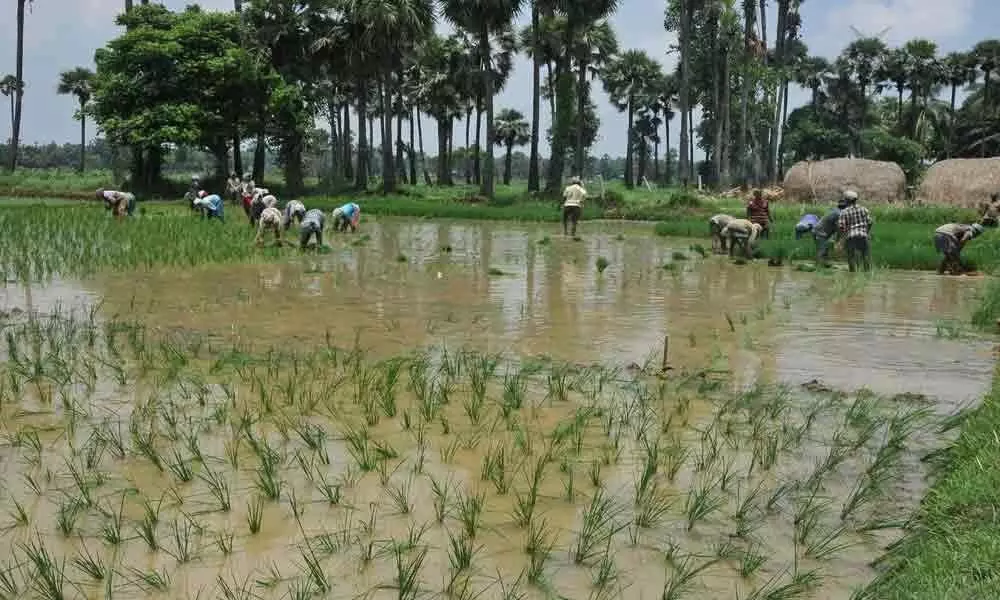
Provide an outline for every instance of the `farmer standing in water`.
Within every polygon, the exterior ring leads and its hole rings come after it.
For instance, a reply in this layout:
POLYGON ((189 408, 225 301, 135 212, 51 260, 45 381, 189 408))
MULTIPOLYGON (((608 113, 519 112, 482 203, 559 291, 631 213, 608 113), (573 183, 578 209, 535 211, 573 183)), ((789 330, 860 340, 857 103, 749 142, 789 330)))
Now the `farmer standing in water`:
POLYGON ((578 223, 581 217, 583 203, 587 196, 587 191, 582 185, 581 179, 574 175, 570 180, 570 184, 564 189, 563 193, 562 222, 564 231, 564 235, 575 237, 578 223))
POLYGON ((962 274, 965 270, 960 255, 966 243, 982 234, 985 229, 980 223, 970 224, 949 223, 939 227, 935 230, 934 241, 936 250, 942 254, 943 258, 938 268, 938 273, 943 274, 948 270, 954 275, 962 274))
POLYGON ((855 272, 860 265, 866 271, 871 271, 870 244, 870 233, 873 223, 870 213, 866 208, 857 204, 858 196, 854 190, 848 190, 842 195, 847 207, 842 210, 838 220, 838 229, 843 237, 850 271, 855 272))
POLYGON ((760 227, 760 233, 758 237, 764 239, 768 239, 769 235, 770 222, 772 218, 768 200, 764 195, 762 189, 754 189, 752 196, 747 205, 746 214, 746 218, 760 227))
POLYGON ((838 222, 841 211, 847 206, 846 200, 842 199, 838 202, 836 207, 830 209, 822 218, 812 230, 814 240, 816 244, 816 261, 817 265, 827 265, 830 246, 839 236, 838 222))
POLYGON ((798 240, 807 234, 814 231, 820 220, 818 216, 814 214, 805 214, 798 222, 795 227, 795 239, 798 240))
POLYGON ((136 202, 134 194, 124 192, 109 190, 98 189, 96 192, 96 197, 103 201, 107 210, 111 210, 113 215, 120 220, 126 216, 133 216, 135 210, 136 202))
POLYGON ((202 190, 198 192, 198 197, 195 201, 195 206, 201 210, 202 218, 208 218, 209 219, 216 218, 224 222, 224 217, 223 210, 224 204, 222 198, 217 194, 207 194, 207 191, 202 190))
POLYGON ((746 258, 752 258, 753 247, 756 240, 760 235, 762 228, 759 224, 746 219, 733 219, 724 227, 720 234, 721 235, 728 238, 730 257, 734 256, 734 252, 737 245, 740 245, 742 251, 746 258))

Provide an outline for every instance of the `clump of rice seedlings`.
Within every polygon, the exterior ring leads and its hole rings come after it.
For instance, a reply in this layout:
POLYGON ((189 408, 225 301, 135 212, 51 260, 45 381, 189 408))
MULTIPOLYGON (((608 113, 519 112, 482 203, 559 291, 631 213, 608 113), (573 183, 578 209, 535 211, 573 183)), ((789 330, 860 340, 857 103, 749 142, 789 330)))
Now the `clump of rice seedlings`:
POLYGON ((72 498, 65 498, 60 504, 57 514, 56 522, 59 532, 65 537, 69 537, 75 532, 77 520, 83 511, 85 504, 78 498, 74 497, 72 498))
POLYGON ((255 596, 251 580, 249 575, 240 583, 233 576, 233 581, 231 586, 220 574, 217 578, 217 586, 220 595, 223 600, 252 600, 255 596))
POLYGON ((818 491, 813 489, 808 496, 796 498, 793 520, 793 524, 795 532, 795 540, 797 544, 803 544, 810 538, 812 533, 819 525, 824 512, 828 507, 828 503, 819 498, 818 491))
POLYGON ((37 596, 49 600, 63 600, 65 596, 64 588, 66 580, 65 573, 65 559, 58 562, 49 552, 39 537, 37 544, 33 542, 21 545, 29 562, 34 568, 34 576, 31 580, 31 587, 37 596))
POLYGON ((231 508, 231 498, 229 485, 224 475, 220 473, 216 473, 206 466, 203 472, 199 474, 199 478, 208 486, 209 492, 218 505, 221 512, 228 512, 231 508))
POLYGON ((600 460, 594 459, 591 463, 588 474, 591 483, 594 488, 598 488, 602 487, 602 464, 600 460))
POLYGON ((676 436, 671 436, 670 440, 663 450, 663 459, 665 474, 670 482, 674 482, 678 473, 685 463, 691 450, 676 436))
POLYGON ((525 552, 529 557, 529 565, 527 576, 528 582, 539 586, 544 580, 544 568, 555 546, 555 534, 551 532, 543 518, 532 522, 529 528, 525 552))
POLYGON ((433 498, 433 506, 436 519, 439 524, 444 522, 445 518, 450 514, 450 496, 452 488, 450 480, 442 482, 436 479, 432 476, 429 476, 433 498))
POLYGON ((763 552, 759 542, 755 542, 740 553, 740 562, 739 571, 742 578, 747 579, 753 576, 767 561, 767 557, 763 552))
POLYGON ((192 538, 194 528, 189 518, 184 518, 182 523, 180 519, 174 519, 171 530, 175 548, 174 552, 166 551, 179 563, 186 563, 191 561, 193 555, 192 538))
POLYGON ((654 483, 643 491, 641 496, 636 499, 636 511, 633 518, 630 535, 633 546, 638 543, 638 534, 640 529, 651 529, 659 526, 674 505, 674 499, 663 491, 654 483))
POLYGON ((610 264, 607 258, 601 256, 596 259, 596 263, 595 263, 597 271, 599 274, 604 272, 610 264))
POLYGON ((397 600, 414 600, 418 597, 419 589, 420 572, 428 552, 428 548, 423 548, 410 555, 397 547, 394 549, 395 567, 395 576, 394 587, 397 591, 397 600))
POLYGON ((481 472, 482 479, 493 483, 498 495, 506 495, 512 482, 514 471, 511 467, 511 454, 502 442, 496 442, 484 456, 481 472))
POLYGON ((407 479, 406 481, 397 486, 388 486, 385 491, 395 509, 398 514, 411 514, 413 507, 410 497, 410 493, 412 484, 412 479, 407 479))
POLYGON ((21 565, 17 563, 12 559, 9 559, 5 568, 0 568, 0 594, 7 598, 16 598, 21 597, 22 593, 21 587, 18 581, 18 576, 23 576, 21 565))
POLYGON ((564 402, 568 400, 569 380, 569 371, 567 367, 563 366, 553 367, 547 374, 546 378, 548 389, 547 394, 545 399, 550 402, 555 401, 564 402))
POLYGON ((749 537, 753 530, 760 525, 760 521, 754 518, 759 510, 758 502, 763 491, 763 480, 750 490, 744 497, 738 489, 737 494, 738 506, 733 515, 733 519, 736 523, 736 527, 735 536, 744 539, 749 537))
POLYGON ((172 456, 168 461, 168 467, 179 482, 183 483, 190 482, 195 475, 189 464, 175 447, 172 452, 172 456))
POLYGON ((808 597, 811 592, 820 586, 822 579, 817 569, 805 572, 795 572, 790 582, 779 584, 780 573, 752 593, 746 600, 795 600, 808 597))
POLYGON ((690 489, 685 500, 684 511, 686 518, 688 531, 692 530, 697 522, 703 520, 724 506, 725 502, 723 497, 715 493, 715 483, 704 481, 698 485, 690 489))
POLYGON ((820 532, 815 536, 811 536, 804 541, 806 547, 804 554, 805 556, 819 560, 823 560, 831 557, 855 545, 843 538, 848 532, 847 527, 841 526, 829 530, 820 532))
POLYGON ((885 490, 885 486, 897 476, 903 447, 901 441, 890 431, 866 470, 859 476, 843 505, 840 515, 841 521, 845 520, 862 506, 879 498, 885 490))
POLYGON ((509 371, 504 375, 501 409, 504 418, 508 419, 513 412, 520 410, 523 406, 525 397, 527 393, 527 385, 525 379, 519 370, 509 371))
POLYGON ((627 525, 619 522, 618 517, 622 514, 622 509, 616 506, 612 498, 608 497, 603 489, 599 489, 593 496, 589 505, 583 514, 583 522, 576 539, 572 552, 574 564, 583 564, 591 560, 600 553, 600 549, 606 547, 612 538, 627 525))
POLYGON ((402 366, 402 362, 397 359, 385 361, 379 365, 379 369, 381 376, 376 385, 376 392, 377 404, 384 415, 388 418, 394 418, 397 412, 396 396, 397 392, 397 387, 402 366))
POLYGON ((11 500, 14 506, 14 510, 9 513, 16 527, 25 526, 29 523, 29 517, 24 507, 16 498, 12 498, 11 500))
POLYGON ((526 575, 526 571, 522 570, 514 581, 509 584, 503 580, 503 579, 498 569, 497 574, 496 582, 500 590, 501 600, 525 600, 526 595, 522 588, 522 582, 526 575))
POLYGON ((102 581, 107 575, 107 568, 100 556, 92 554, 84 542, 81 535, 80 541, 82 548, 82 553, 73 558, 73 566, 83 574, 88 576, 95 581, 102 581))
POLYGON ((152 424, 147 428, 142 428, 133 416, 133 420, 130 423, 130 432, 133 446, 140 455, 148 459, 161 473, 165 469, 160 455, 156 447, 155 438, 155 434, 152 424))
POLYGON ((364 472, 369 472, 375 470, 378 465, 378 456, 374 446, 371 442, 370 435, 368 429, 363 427, 359 429, 350 426, 345 433, 345 440, 348 445, 348 450, 358 467, 364 472))
POLYGON ((260 496, 256 496, 252 501, 248 502, 247 515, 247 522, 251 534, 257 534, 260 530, 262 526, 264 503, 264 499, 260 496))
POLYGON ((614 562, 610 547, 610 540, 607 548, 606 547, 600 561, 592 573, 592 585, 596 593, 596 597, 600 598, 611 589, 618 579, 618 570, 614 562))
POLYGON ((461 523, 466 536, 474 540, 481 524, 483 510, 485 502, 484 496, 480 493, 475 495, 467 494, 461 494, 456 504, 455 510, 456 516, 461 523))
POLYGON ((170 588, 170 577, 166 571, 160 572, 154 570, 146 572, 140 570, 133 567, 129 567, 129 571, 135 578, 133 584, 148 592, 163 592, 170 588))
POLYGON ((216 546, 222 554, 227 556, 233 553, 234 532, 228 530, 220 531, 215 533, 215 542, 216 546))
POLYGON ((700 564, 693 564, 692 556, 685 556, 682 560, 673 562, 673 571, 670 576, 665 585, 661 596, 663 600, 676 600, 687 594, 694 586, 696 578, 699 574, 713 565, 717 559, 710 559, 700 564))

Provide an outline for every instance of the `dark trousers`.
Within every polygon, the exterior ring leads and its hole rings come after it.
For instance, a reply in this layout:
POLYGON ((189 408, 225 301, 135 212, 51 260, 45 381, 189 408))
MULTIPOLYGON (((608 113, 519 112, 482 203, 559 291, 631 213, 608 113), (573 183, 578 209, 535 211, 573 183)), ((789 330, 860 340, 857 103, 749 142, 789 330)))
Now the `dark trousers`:
POLYGON ((870 244, 868 236, 857 236, 847 238, 845 242, 845 247, 850 271, 853 272, 857 270, 859 266, 865 271, 871 271, 870 248, 870 244))
POLYGON ((957 239, 952 235, 941 233, 935 234, 935 246, 938 251, 944 255, 938 269, 939 275, 949 270, 954 274, 959 274, 964 270, 962 265, 960 256, 961 250, 961 245, 957 239))
POLYGON ((564 235, 571 235, 575 236, 578 222, 582 212, 581 206, 564 206, 562 213, 562 222, 564 230, 564 235))

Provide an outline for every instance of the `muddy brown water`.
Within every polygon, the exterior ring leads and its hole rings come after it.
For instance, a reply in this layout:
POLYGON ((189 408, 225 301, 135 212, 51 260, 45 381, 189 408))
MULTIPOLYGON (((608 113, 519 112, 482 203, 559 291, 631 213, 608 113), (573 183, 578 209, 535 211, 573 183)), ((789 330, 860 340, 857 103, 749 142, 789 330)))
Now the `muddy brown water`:
MULTIPOLYGON (((926 395, 941 414, 983 395, 992 369, 991 342, 958 328, 979 282, 917 273, 878 272, 869 282, 841 274, 819 275, 757 265, 735 266, 720 258, 701 259, 689 246, 701 240, 655 239, 644 226, 587 224, 583 241, 567 240, 540 226, 382 220, 365 226, 368 241, 335 236, 331 253, 266 265, 209 266, 183 271, 102 275, 86 281, 62 280, 29 288, 9 285, 0 292, 2 308, 45 311, 96 306, 99 318, 138 314, 150 330, 198 332, 261 349, 274 345, 308 349, 331 337, 344 348, 358 340, 375 356, 389 357, 432 344, 519 356, 541 355, 579 365, 659 364, 664 334, 670 337, 670 364, 678 371, 713 363, 729 369, 737 390, 758 381, 788 383, 792 399, 779 422, 800 423, 802 411, 826 401, 826 394, 803 394, 797 384, 815 379, 836 390, 870 389, 883 409, 896 410, 889 397, 902 392, 926 395), (609 267, 598 274, 597 257, 607 258, 609 267)), ((333 435, 327 443, 329 480, 345 481, 343 505, 329 507, 290 459, 294 448, 284 448, 286 488, 282 503, 265 503, 261 533, 248 536, 246 518, 255 487, 252 455, 243 442, 241 466, 232 470, 233 510, 224 514, 207 510, 212 498, 201 480, 180 484, 139 458, 103 459, 100 467, 109 474, 99 497, 112 512, 123 501, 130 539, 115 552, 100 540, 101 518, 92 510, 79 521, 85 537, 64 539, 52 525, 66 505, 60 491, 73 488, 65 464, 90 443, 82 424, 72 448, 66 444, 67 413, 56 406, 17 411, 6 405, 9 440, 28 430, 40 432, 45 459, 27 461, 24 441, 0 448, 4 481, 41 481, 41 496, 18 483, 3 498, 24 505, 51 552, 68 557, 67 574, 85 597, 106 597, 106 590, 72 568, 87 551, 122 572, 112 586, 113 597, 146 597, 138 573, 156 570, 170 575, 169 598, 223 597, 218 578, 264 597, 283 597, 304 566, 301 536, 324 536, 328 543, 320 561, 335 585, 330 597, 398 597, 391 585, 396 572, 387 539, 402 540, 427 523, 421 543, 431 548, 420 572, 423 594, 440 593, 449 579, 449 534, 462 530, 451 518, 447 528, 436 525, 429 474, 468 493, 484 492, 483 531, 478 534, 470 594, 501 599, 525 567, 525 534, 510 522, 512 497, 524 489, 521 474, 507 495, 498 494, 478 477, 484 457, 495 445, 515 445, 515 432, 469 423, 457 405, 447 410, 450 434, 434 423, 421 444, 393 418, 371 427, 371 437, 392 444, 402 458, 384 486, 373 472, 358 478, 340 431, 357 417, 337 412, 306 417, 333 435), (135 533, 143 514, 140 497, 154 502, 165 497, 160 533, 164 550, 151 552, 135 533), (170 527, 188 515, 204 528, 190 562, 178 561, 170 527), (386 490, 408 486, 413 505, 409 514, 398 514, 386 490), (307 502, 301 530, 289 513, 289 489, 307 502), (235 532, 232 555, 215 550, 214 535, 235 532), (363 538, 374 540, 373 560, 363 561, 363 538)), ((672 551, 699 564, 731 539, 735 495, 689 533, 683 525, 684 503, 705 475, 689 464, 705 452, 704 430, 717 420, 718 401, 698 392, 685 415, 690 424, 676 433, 691 455, 675 481, 662 482, 674 501, 668 518, 631 544, 625 531, 608 547, 618 579, 600 594, 592 584, 600 565, 576 566, 569 556, 594 489, 587 475, 608 451, 608 434, 594 421, 582 438, 582 453, 548 467, 541 510, 556 539, 546 570, 549 592, 525 585, 530 598, 659 598, 675 567, 667 567, 672 551)), ((796 552, 790 521, 798 500, 764 518, 754 536, 769 560, 754 577, 741 578, 730 560, 715 564, 695 578, 686 597, 741 598, 773 579, 785 582, 796 552)), ((874 575, 869 564, 898 534, 897 530, 844 534, 853 547, 822 561, 803 558, 804 568, 820 568, 824 584, 804 598, 844 598, 874 575)), ((758 483, 771 492, 790 480, 802 480, 826 454, 851 397, 823 414, 805 443, 768 474, 738 479, 741 495, 758 483)), ((231 428, 237 410, 218 416, 225 399, 208 399, 207 405, 176 400, 175 408, 196 432, 215 472, 228 472, 222 458, 239 437, 231 428)), ((102 385, 80 404, 98 406, 83 423, 118 415, 127 444, 136 405, 152 403, 149 382, 121 387, 102 385)), ((942 442, 927 435, 915 439, 884 509, 896 518, 914 507, 926 487, 918 455, 942 442)), ((611 495, 630 505, 643 451, 633 433, 620 437, 620 459, 604 466, 600 476, 611 495)), ((577 393, 569 405, 538 403, 525 411, 524 436, 536 445, 589 401, 577 393)), ((832 507, 845 500, 870 458, 861 452, 826 482, 832 507)), ((743 472, 752 461, 748 445, 723 449, 721 462, 743 472)), ((671 389, 655 411, 663 419, 689 391, 671 389)), ((33 528, 15 527, 4 535, 13 543, 33 540, 33 528)), ((633 406, 631 392, 619 391, 602 410, 633 406)), ((256 390, 243 381, 241 402, 253 407, 256 390)), ((828 531, 840 525, 833 511, 820 518, 828 531)), ((321 374, 313 384, 328 388, 332 375, 321 374)))

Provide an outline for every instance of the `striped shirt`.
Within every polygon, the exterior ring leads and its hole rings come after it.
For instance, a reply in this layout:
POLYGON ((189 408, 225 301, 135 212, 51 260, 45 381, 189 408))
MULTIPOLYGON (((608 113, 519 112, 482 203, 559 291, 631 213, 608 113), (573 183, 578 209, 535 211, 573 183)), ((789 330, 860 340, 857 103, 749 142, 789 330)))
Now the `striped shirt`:
POLYGON ((847 239, 861 237, 868 237, 872 224, 872 220, 869 211, 864 207, 855 204, 843 210, 840 215, 838 221, 838 227, 840 231, 847 239))
POLYGON ((748 219, 752 222, 757 224, 764 228, 768 227, 770 219, 769 203, 766 198, 757 199, 755 198, 748 203, 747 209, 748 219))
POLYGON ((306 212, 301 222, 301 227, 302 231, 322 231, 324 227, 325 216, 321 210, 317 209, 312 209, 306 212))

